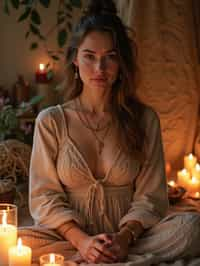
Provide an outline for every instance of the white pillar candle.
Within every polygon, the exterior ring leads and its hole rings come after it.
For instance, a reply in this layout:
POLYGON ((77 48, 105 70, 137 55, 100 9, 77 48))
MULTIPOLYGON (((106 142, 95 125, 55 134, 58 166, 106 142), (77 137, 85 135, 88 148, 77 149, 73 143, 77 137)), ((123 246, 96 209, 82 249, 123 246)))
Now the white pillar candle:
POLYGON ((190 180, 190 173, 185 169, 180 170, 182 171, 178 171, 177 175, 177 179, 178 185, 187 189, 187 185, 189 180, 190 180))
MULTIPOLYGON (((17 228, 15 225, 9 224, 7 222, 7 211, 5 210, 3 210, 2 220, 2 224, 0 224, 0 262, 0 266, 3 266, 8 265, 8 251, 10 247, 16 245, 17 237, 17 228)), ((9 213, 9 210, 8 211, 9 213)))
POLYGON ((191 153, 189 154, 190 155, 184 156, 184 168, 188 170, 188 171, 192 171, 192 170, 195 166, 197 162, 197 158, 191 153))
POLYGON ((31 260, 32 252, 30 247, 22 245, 22 242, 20 238, 19 237, 17 246, 14 246, 9 249, 9 266, 30 266, 31 264, 31 260))

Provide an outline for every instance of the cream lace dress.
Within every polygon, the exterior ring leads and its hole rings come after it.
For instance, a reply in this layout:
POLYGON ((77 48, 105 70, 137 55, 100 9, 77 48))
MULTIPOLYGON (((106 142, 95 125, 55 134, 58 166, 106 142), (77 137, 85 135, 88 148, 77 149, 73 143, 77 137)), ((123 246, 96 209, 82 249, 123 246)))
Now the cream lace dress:
POLYGON ((145 229, 145 233, 134 247, 130 249, 130 255, 128 260, 131 265, 149 265, 181 256, 197 253, 196 249, 192 247, 200 234, 200 230, 195 232, 195 237, 191 239, 191 229, 194 225, 200 227, 200 216, 192 213, 172 215, 163 219, 167 212, 168 204, 162 145, 160 131, 159 119, 151 109, 147 108, 144 117, 145 128, 148 139, 148 153, 146 161, 142 166, 136 161, 126 156, 119 147, 112 164, 105 176, 97 179, 93 174, 83 156, 69 132, 65 112, 67 105, 60 105, 46 109, 40 113, 36 121, 30 171, 30 210, 35 222, 35 227, 21 229, 20 234, 26 243, 32 246, 34 261, 38 259, 39 255, 49 252, 56 252, 64 254, 67 259, 76 252, 69 242, 65 241, 55 231, 59 226, 72 220, 76 221, 82 229, 90 234, 95 234, 105 232, 110 233, 118 231, 119 227, 130 220, 139 220, 145 229), (182 246, 177 249, 177 245, 182 246))

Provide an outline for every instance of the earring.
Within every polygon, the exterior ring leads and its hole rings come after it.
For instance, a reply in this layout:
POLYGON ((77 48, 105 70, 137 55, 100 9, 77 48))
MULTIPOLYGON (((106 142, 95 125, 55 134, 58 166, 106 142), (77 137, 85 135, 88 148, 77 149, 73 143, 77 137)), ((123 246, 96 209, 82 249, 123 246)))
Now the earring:
POLYGON ((77 80, 79 78, 78 69, 76 66, 75 70, 74 79, 77 80))

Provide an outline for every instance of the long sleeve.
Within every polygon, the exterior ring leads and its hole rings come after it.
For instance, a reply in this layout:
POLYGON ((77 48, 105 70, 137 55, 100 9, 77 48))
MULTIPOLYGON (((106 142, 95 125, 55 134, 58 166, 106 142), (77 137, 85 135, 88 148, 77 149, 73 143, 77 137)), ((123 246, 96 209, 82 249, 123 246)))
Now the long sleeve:
POLYGON ((73 220, 77 223, 81 225, 81 219, 74 210, 72 210, 68 201, 67 194, 63 189, 56 170, 56 161, 60 139, 58 127, 55 119, 54 118, 56 111, 56 107, 51 107, 41 112, 36 120, 34 135, 33 146, 30 167, 30 179, 29 196, 30 212, 36 223, 51 229, 56 229, 63 224, 73 220))
POLYGON ((130 208, 128 212, 120 221, 120 227, 127 222, 133 220, 139 221, 145 229, 152 227, 155 224, 165 215, 168 208, 167 183, 166 184, 165 169, 164 158, 159 120, 156 114, 150 109, 147 110, 145 121, 147 140, 147 156, 139 174, 136 179, 135 186, 135 190, 133 196, 133 200, 130 208))

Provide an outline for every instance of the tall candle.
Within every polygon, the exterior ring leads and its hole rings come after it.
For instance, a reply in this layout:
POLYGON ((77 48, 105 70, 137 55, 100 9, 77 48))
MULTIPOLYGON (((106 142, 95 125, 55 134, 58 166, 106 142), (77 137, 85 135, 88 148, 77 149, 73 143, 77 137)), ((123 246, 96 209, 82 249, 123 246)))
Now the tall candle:
POLYGON ((191 153, 189 155, 185 156, 184 157, 184 168, 185 168, 189 171, 191 171, 195 166, 197 162, 197 158, 191 153))
POLYGON ((17 246, 14 246, 9 249, 9 266, 30 266, 31 264, 31 257, 32 253, 31 248, 23 245, 22 244, 21 237, 20 239, 19 237, 17 246))
POLYGON ((190 173, 185 169, 180 170, 182 171, 178 171, 177 176, 177 178, 179 186, 181 186, 185 188, 187 188, 187 185, 190 178, 190 173))
POLYGON ((9 209, 5 210, 1 210, 0 212, 2 212, 2 224, 0 224, 0 246, 0 266, 3 266, 8 265, 8 251, 10 247, 16 245, 17 237, 17 226, 12 224, 7 223, 7 218, 9 211, 9 209))

